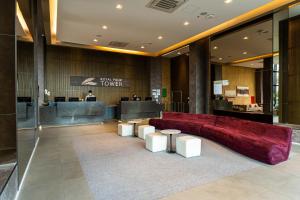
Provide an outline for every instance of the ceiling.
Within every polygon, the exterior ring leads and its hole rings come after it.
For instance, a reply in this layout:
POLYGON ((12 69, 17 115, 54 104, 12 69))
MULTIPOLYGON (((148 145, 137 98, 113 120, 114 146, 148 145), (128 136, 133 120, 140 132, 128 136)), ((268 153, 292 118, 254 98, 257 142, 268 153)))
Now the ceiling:
MULTIPOLYGON (((157 52, 168 47, 202 32, 242 14, 273 1, 271 0, 253 0, 249 1, 235 0, 229 4, 225 4, 223 0, 189 0, 172 13, 165 12, 146 7, 150 0, 58 0, 57 21, 57 41, 87 45, 97 45, 111 47, 109 43, 113 41, 127 43, 129 44, 120 48, 131 50, 150 52, 157 52), (116 9, 116 4, 122 4, 123 8, 120 10, 116 9), (102 29, 103 24, 107 26, 107 30, 102 29), (189 22, 188 26, 183 25, 185 21, 189 22), (158 36, 163 36, 162 40, 158 40, 158 36), (207 11, 207 15, 200 14, 207 11), (215 16, 209 19, 211 14, 215 16), (99 42, 93 42, 95 38, 99 42), (146 47, 141 50, 141 46, 146 47)), ((236 39, 232 38, 233 43, 240 44, 236 39)))
POLYGON ((226 35, 211 42, 211 51, 212 61, 222 63, 229 63, 251 57, 254 57, 272 53, 273 41, 272 20, 271 20, 258 24, 256 24, 236 32, 226 35), (244 39, 245 36, 249 39, 244 39))

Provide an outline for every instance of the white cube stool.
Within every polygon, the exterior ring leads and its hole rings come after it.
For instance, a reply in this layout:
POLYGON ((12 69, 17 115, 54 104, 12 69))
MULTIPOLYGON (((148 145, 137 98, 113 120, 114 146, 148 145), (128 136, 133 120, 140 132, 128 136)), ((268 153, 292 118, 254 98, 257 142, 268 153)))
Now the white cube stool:
POLYGON ((154 152, 165 151, 167 148, 167 136, 159 133, 151 133, 146 135, 146 149, 151 150, 149 151, 154 152))
POLYGON ((177 137, 176 140, 176 152, 181 155, 187 158, 196 156, 200 156, 201 152, 201 139, 195 137, 189 136, 184 136, 180 137, 177 137))
POLYGON ((118 124, 118 135, 123 136, 133 136, 133 125, 131 124, 118 124))
POLYGON ((138 137, 145 140, 147 134, 154 133, 155 133, 155 128, 154 126, 146 125, 142 125, 138 127, 138 137))

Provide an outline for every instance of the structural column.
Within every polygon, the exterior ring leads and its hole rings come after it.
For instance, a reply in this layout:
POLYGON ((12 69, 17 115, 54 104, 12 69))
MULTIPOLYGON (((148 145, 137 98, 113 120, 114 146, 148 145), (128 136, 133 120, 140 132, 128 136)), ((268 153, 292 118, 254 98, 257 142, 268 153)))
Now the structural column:
POLYGON ((43 18, 42 13, 41 5, 41 1, 37 0, 33 0, 34 3, 32 5, 33 19, 34 35, 33 33, 34 45, 34 64, 35 76, 36 80, 35 83, 37 83, 36 88, 37 86, 36 90, 38 95, 38 104, 40 107, 44 101, 44 81, 45 83, 44 76, 44 58, 45 38, 43 32, 43 20, 40 20, 43 18))
POLYGON ((272 57, 268 58, 265 58, 263 62, 264 66, 263 73, 263 112, 266 113, 272 113, 273 108, 272 103, 272 85, 273 59, 272 57))
POLYGON ((0 103, 0 151, 5 150, 16 149, 16 42, 15 27, 16 5, 16 1, 13 0, 7 1, 0 0, 1 4, 0 11, 1 15, 0 20, 0 78, 1 82, 0 87, 1 94, 0 103))
POLYGON ((161 103, 168 103, 170 98, 170 59, 166 58, 158 57, 154 57, 156 58, 150 58, 150 95, 155 101, 156 99, 161 103), (166 102, 162 102, 162 90, 164 87, 167 91, 166 102), (158 92, 157 96, 153 94, 153 90, 154 91, 158 92))
POLYGON ((211 77, 210 72, 210 39, 206 38, 198 41, 190 45, 189 68, 189 96, 190 100, 189 105, 189 109, 190 113, 198 113, 203 114, 211 112, 211 105, 210 101, 211 101, 210 81, 211 77))

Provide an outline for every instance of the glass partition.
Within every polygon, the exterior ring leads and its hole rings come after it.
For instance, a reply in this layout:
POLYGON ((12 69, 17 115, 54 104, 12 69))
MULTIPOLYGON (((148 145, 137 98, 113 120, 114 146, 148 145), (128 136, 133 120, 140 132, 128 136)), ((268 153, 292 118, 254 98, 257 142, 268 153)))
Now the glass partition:
MULTIPOLYGON (((248 114, 258 114, 255 116, 268 116, 268 120, 272 121, 272 90, 277 88, 272 87, 273 74, 272 47, 273 34, 272 29, 272 18, 268 18, 258 22, 243 26, 242 28, 231 31, 225 34, 214 37, 211 42, 211 58, 213 106, 214 111, 226 111, 243 113, 248 114)), ((274 74, 275 79, 278 77, 274 74)))
POLYGON ((36 125, 36 114, 35 102, 37 101, 35 92, 34 87, 34 61, 33 57, 34 53, 33 48, 33 43, 31 42, 18 41, 17 44, 17 136, 18 158, 19 182, 23 177, 25 171, 31 155, 35 145, 36 135, 35 136, 37 126, 36 125))

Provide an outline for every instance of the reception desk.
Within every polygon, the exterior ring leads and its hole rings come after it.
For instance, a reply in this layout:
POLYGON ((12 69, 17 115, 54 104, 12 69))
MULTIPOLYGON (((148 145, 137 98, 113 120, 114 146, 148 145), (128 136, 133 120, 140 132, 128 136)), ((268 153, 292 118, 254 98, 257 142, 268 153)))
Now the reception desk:
POLYGON ((119 105, 118 106, 118 118, 122 120, 134 119, 143 118, 149 118, 158 117, 160 116, 160 112, 163 110, 163 106, 154 101, 121 101, 119 105))
POLYGON ((48 106, 40 106, 40 123, 43 125, 62 125, 75 124, 94 123, 101 122, 107 120, 107 106, 103 102, 98 101, 94 102, 62 102, 52 103, 48 106))

